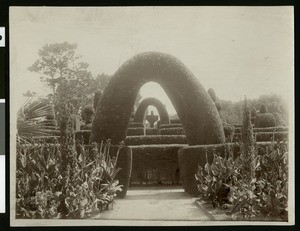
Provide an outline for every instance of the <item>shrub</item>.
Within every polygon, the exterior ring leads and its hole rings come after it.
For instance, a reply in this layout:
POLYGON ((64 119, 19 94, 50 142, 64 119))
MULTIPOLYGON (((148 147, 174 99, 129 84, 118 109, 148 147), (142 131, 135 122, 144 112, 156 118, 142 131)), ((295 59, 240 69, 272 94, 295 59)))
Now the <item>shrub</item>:
MULTIPOLYGON (((253 129, 253 133, 264 132, 284 132, 288 131, 288 127, 272 127, 258 128, 254 127, 253 129)), ((241 133, 241 129, 239 128, 235 128, 235 133, 241 133)))
POLYGON ((214 207, 222 207, 228 215, 237 220, 272 220, 287 221, 287 200, 288 178, 288 153, 287 149, 288 145, 286 142, 273 143, 264 143, 265 148, 262 155, 256 155, 252 162, 255 172, 255 176, 250 184, 243 175, 244 169, 242 162, 242 158, 241 151, 239 156, 234 159, 232 154, 228 155, 224 158, 215 154, 212 163, 207 160, 204 168, 200 165, 195 176, 198 183, 198 188, 201 199, 209 201, 214 207))
POLYGON ((271 127, 275 127, 276 123, 275 125, 275 118, 273 114, 269 113, 266 113, 262 114, 258 114, 255 119, 255 127, 260 128, 271 127))
POLYGON ((84 145, 85 144, 89 144, 89 140, 91 132, 91 130, 79 130, 81 131, 76 131, 75 134, 75 139, 78 140, 82 141, 84 145))
POLYGON ((214 89, 210 88, 208 89, 208 93, 211 98, 213 102, 216 102, 217 99, 214 89))
POLYGON ((181 128, 179 127, 175 127, 171 128, 165 128, 159 129, 159 134, 162 135, 184 135, 185 133, 182 127, 181 128))
POLYGON ((109 142, 99 146, 95 144, 90 152, 81 145, 81 154, 73 159, 76 159, 74 167, 67 166, 67 173, 63 176, 60 171, 62 163, 62 156, 59 145, 50 145, 43 143, 41 144, 27 145, 18 142, 17 149, 16 195, 16 218, 41 218, 45 219, 52 218, 88 218, 90 214, 96 210, 108 209, 112 204, 117 192, 121 190, 115 177, 119 170, 116 167, 118 152, 115 158, 111 158, 108 151, 110 146, 109 142), (95 157, 93 161, 89 158, 91 156, 95 157))
POLYGON ((140 135, 141 136, 145 135, 145 131, 144 128, 136 127, 134 128, 128 128, 127 131, 127 136, 136 136, 140 135))
POLYGON ((98 104, 103 94, 103 91, 102 90, 98 90, 98 92, 97 90, 94 96, 94 100, 93 105, 94 111, 96 111, 98 104))
POLYGON ((185 144, 187 143, 186 136, 182 135, 150 135, 148 136, 134 136, 126 137, 125 142, 125 144, 130 146, 133 145, 141 145, 160 144, 185 144))
POLYGON ((227 125, 223 126, 223 127, 226 140, 230 141, 231 143, 234 135, 235 130, 234 126, 230 125, 227 125))
POLYGON ((265 105, 263 103, 260 108, 259 113, 262 114, 267 113, 267 109, 265 105))
POLYGON ((83 122, 84 120, 86 125, 91 123, 92 121, 92 117, 94 113, 94 110, 92 105, 87 105, 87 107, 86 105, 82 111, 82 114, 81 115, 83 120, 83 122))

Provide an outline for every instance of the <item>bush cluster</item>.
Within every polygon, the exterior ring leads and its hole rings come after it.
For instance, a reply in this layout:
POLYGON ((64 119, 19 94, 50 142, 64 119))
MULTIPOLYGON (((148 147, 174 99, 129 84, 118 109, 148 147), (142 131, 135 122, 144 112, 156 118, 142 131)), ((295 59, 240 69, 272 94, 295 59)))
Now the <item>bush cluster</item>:
MULTIPOLYGON (((257 132, 253 134, 253 136, 257 143, 258 142, 263 142, 272 141, 274 137, 274 141, 284 141, 288 139, 288 132, 257 132)), ((233 141, 237 142, 241 141, 241 133, 235 133, 234 136, 233 141)))
POLYGON ((253 163, 249 163, 254 169, 255 176, 250 183, 246 181, 243 172, 242 155, 236 157, 232 154, 225 157, 221 157, 218 152, 215 152, 212 162, 207 161, 204 166, 199 166, 198 171, 195 176, 198 183, 198 188, 201 199, 209 201, 215 207, 222 207, 233 219, 240 220, 272 220, 287 221, 288 173, 288 146, 286 142, 275 143, 268 144, 262 155, 256 154, 253 163))
POLYGON ((80 154, 72 157, 74 161, 74 166, 67 165, 66 174, 61 175, 62 155, 59 145, 50 145, 46 143, 27 145, 18 142, 17 151, 16 192, 16 218, 30 218, 39 219, 60 218, 64 219, 73 218, 86 218, 90 217, 92 212, 104 210, 111 208, 117 192, 122 189, 115 177, 120 169, 116 168, 117 157, 112 159, 108 153, 110 144, 93 145, 93 148, 86 150, 84 146, 80 145, 80 154), (93 161, 89 158, 93 155, 93 161))
POLYGON ((255 119, 254 123, 256 128, 274 127, 276 126, 275 122, 275 118, 273 114, 271 113, 265 113, 261 114, 258 114, 255 118, 255 119))

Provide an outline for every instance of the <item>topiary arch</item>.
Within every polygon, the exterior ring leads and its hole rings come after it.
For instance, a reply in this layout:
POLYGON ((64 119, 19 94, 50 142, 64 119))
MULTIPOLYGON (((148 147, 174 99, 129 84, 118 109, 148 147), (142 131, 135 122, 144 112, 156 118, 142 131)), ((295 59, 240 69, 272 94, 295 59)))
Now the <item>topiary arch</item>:
POLYGON ((151 97, 143 100, 139 105, 135 114, 133 121, 136 122, 143 123, 144 119, 144 115, 146 110, 150 105, 155 107, 159 113, 161 124, 169 124, 169 115, 166 109, 162 103, 158 99, 151 97))
POLYGON ((114 145, 125 140, 127 128, 137 95, 140 88, 146 83, 152 81, 156 82, 161 85, 169 97, 181 121, 186 134, 189 145, 214 144, 225 142, 224 133, 220 117, 218 112, 211 98, 203 87, 190 71, 186 68, 184 64, 176 58, 167 54, 156 52, 146 52, 137 55, 130 59, 121 66, 113 76, 105 89, 96 111, 92 126, 90 142, 100 142, 106 139, 111 139, 114 145))

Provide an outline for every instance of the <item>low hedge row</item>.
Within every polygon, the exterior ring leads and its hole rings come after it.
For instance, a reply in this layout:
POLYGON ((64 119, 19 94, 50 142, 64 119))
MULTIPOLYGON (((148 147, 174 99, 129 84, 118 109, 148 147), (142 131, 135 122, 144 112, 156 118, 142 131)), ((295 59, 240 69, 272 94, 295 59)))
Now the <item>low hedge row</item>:
MULTIPOLYGON (((230 143, 232 144, 201 145, 184 147, 178 151, 178 156, 180 173, 182 177, 183 183, 183 187, 189 194, 193 195, 197 195, 198 191, 196 182, 195 177, 195 173, 197 172, 198 166, 202 166, 204 168, 206 162, 212 163, 214 153, 219 154, 224 157, 224 156, 229 154, 229 150, 232 150, 233 154, 235 158, 241 153, 241 144, 236 144, 230 143)), ((255 145, 257 151, 259 155, 266 153, 272 143, 270 142, 259 142, 255 145)), ((274 143, 275 149, 278 144, 274 143)))
POLYGON ((133 160, 132 165, 131 184, 176 184, 180 183, 179 173, 178 156, 178 150, 186 145, 143 145, 141 146, 131 146, 132 152, 132 158, 133 160))
MULTIPOLYGON (((288 132, 258 132, 253 134, 254 136, 254 140, 257 142, 265 142, 272 141, 274 135, 274 141, 281 141, 288 140, 288 132)), ((234 136, 233 141, 240 141, 241 139, 241 133, 235 133, 234 136)))
POLYGON ((128 124, 128 128, 144 128, 144 127, 143 123, 131 122, 128 124))
POLYGON ((145 131, 144 128, 136 127, 134 128, 128 128, 127 131, 127 136, 141 136, 145 135, 145 131))
POLYGON ((180 127, 178 128, 182 127, 182 124, 178 123, 174 123, 172 124, 161 124, 159 127, 159 129, 170 128, 177 128, 180 127))
MULTIPOLYGON (((254 133, 263 132, 283 132, 288 131, 288 127, 274 127, 258 128, 254 127, 253 130, 254 133)), ((235 128, 235 133, 241 133, 241 128, 235 128)))
POLYGON ((158 135, 158 129, 156 128, 149 128, 145 129, 146 136, 147 135, 158 135))
POLYGON ((182 127, 175 127, 171 128, 167 128, 159 129, 159 134, 162 135, 184 135, 185 133, 182 127))
POLYGON ((173 124, 180 124, 181 123, 180 119, 170 119, 170 123, 173 124))
POLYGON ((150 135, 148 136, 132 136, 126 137, 125 142, 125 144, 129 146, 132 145, 142 145, 161 144, 186 144, 187 142, 186 136, 184 135, 150 135))

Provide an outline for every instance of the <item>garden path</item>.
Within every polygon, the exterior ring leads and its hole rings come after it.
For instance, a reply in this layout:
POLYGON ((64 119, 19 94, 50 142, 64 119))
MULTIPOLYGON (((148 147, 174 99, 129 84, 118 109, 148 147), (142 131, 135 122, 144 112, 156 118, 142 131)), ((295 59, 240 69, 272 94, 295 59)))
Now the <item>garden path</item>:
POLYGON ((168 187, 164 186, 158 187, 132 187, 128 190, 127 195, 124 199, 116 199, 113 210, 103 212, 95 216, 94 219, 109 220, 125 220, 125 224, 132 225, 133 224, 132 220, 136 220, 138 225, 150 224, 157 225, 197 225, 206 221, 210 221, 213 219, 204 210, 196 205, 195 200, 196 198, 190 196, 180 187, 176 187, 172 186, 168 187))

